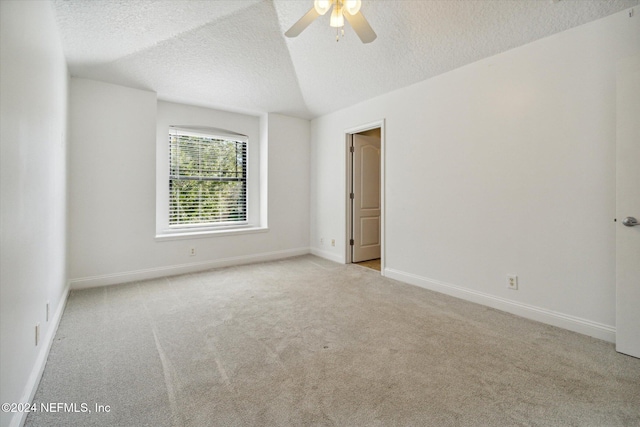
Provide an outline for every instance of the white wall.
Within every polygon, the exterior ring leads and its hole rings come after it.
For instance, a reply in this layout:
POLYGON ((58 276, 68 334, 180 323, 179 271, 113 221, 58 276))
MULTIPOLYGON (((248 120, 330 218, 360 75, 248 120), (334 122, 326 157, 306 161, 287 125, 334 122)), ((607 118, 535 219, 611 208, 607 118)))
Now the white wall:
POLYGON ((274 115, 263 118, 157 101, 154 93, 89 80, 72 78, 70 96, 70 272, 72 288, 103 285, 240 263, 271 259, 307 253, 309 249, 309 192, 308 175, 309 153, 309 121, 274 115), (166 138, 159 134, 156 139, 156 129, 164 129, 170 121, 179 120, 173 124, 196 124, 183 122, 189 116, 197 118, 201 125, 221 128, 249 134, 250 143, 261 145, 261 120, 268 124, 268 149, 263 150, 268 156, 268 231, 258 233, 156 241, 156 143, 166 143, 166 138), (190 247, 196 247, 196 256, 189 256, 190 247))
POLYGON ((345 129, 386 118, 386 275, 398 279, 613 341, 615 329, 614 227, 615 165, 615 61, 640 50, 640 17, 629 18, 625 11, 461 68, 420 83, 319 118, 312 121, 311 234, 312 251, 344 261, 345 241, 345 129), (506 290, 505 275, 510 273, 519 274, 519 291, 506 290), (335 248, 319 245, 320 238, 338 240, 335 248))
POLYGON ((287 248, 304 247, 309 252, 310 207, 309 203, 310 179, 309 173, 310 155, 310 121, 277 114, 268 114, 266 118, 268 131, 268 182, 269 228, 274 231, 266 248, 272 247, 276 250, 282 250, 287 248))
POLYGON ((154 267, 154 259, 158 256, 155 246, 155 152, 156 98, 155 93, 82 79, 72 78, 70 89, 70 153, 69 176, 70 276, 72 280, 81 277, 96 276, 154 267))
MULTIPOLYGON (((1 1, 0 6, 0 31, 1 167, 1 251, 0 320, 0 402, 28 402, 35 391, 66 297, 66 174, 67 70, 52 10, 48 2, 1 1), (40 323, 40 344, 35 346, 35 323, 40 323), (50 303, 50 319, 46 320, 46 301, 50 303)), ((1 412, 0 426, 18 425, 22 420, 21 414, 1 412)))

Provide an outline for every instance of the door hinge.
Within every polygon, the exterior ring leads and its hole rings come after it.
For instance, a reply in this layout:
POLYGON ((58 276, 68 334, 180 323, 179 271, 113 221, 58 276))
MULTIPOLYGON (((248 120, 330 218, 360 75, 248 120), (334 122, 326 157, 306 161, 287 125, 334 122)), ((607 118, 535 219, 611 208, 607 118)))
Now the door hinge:
POLYGON ((355 242, 354 243, 354 239, 350 239, 350 245, 353 246, 355 242))
POLYGON ((350 151, 352 154, 355 150, 354 151, 354 146, 352 146, 350 147, 350 151))
POLYGON ((350 193, 350 199, 353 200, 355 198, 354 193, 350 193))

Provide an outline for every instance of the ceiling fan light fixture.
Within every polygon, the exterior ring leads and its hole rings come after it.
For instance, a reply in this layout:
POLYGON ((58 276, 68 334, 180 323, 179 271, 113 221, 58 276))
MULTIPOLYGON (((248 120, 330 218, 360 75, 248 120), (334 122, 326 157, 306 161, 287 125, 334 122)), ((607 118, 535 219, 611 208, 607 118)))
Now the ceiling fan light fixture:
POLYGON ((344 7, 349 14, 353 15, 357 14, 360 10, 362 4, 361 0, 346 0, 344 3, 344 7))
POLYGON ((332 11, 330 19, 330 26, 335 28, 339 28, 344 26, 344 21, 343 10, 342 5, 338 1, 332 11))
POLYGON ((314 0, 314 7, 317 13, 321 15, 324 15, 330 9, 332 4, 331 0, 314 0))
POLYGON ((336 28, 336 40, 339 41, 340 35, 344 35, 344 30, 345 18, 363 43, 371 43, 378 37, 360 11, 362 0, 314 0, 313 7, 296 22, 290 29, 285 32, 286 37, 296 37, 320 16, 325 14, 332 9, 330 16, 330 27, 336 28))

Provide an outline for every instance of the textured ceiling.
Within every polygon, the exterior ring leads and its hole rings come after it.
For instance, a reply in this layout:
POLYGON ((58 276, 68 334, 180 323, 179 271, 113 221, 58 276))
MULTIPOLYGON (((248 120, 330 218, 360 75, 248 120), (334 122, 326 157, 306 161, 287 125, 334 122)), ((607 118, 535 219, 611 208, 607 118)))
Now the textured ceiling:
POLYGON ((346 23, 344 37, 336 44, 335 30, 328 25, 328 15, 320 17, 297 38, 289 39, 282 34, 313 6, 313 0, 172 0, 52 0, 71 75, 155 91, 160 99, 254 114, 273 112, 308 118, 328 113, 544 37, 637 5, 637 0, 363 0, 362 12, 378 35, 373 43, 363 45, 346 23))

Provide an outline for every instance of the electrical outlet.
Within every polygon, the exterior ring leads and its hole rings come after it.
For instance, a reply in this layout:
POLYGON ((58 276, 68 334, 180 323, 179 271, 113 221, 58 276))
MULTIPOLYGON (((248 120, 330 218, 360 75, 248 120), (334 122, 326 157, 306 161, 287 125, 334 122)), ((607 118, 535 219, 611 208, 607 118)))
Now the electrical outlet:
POLYGON ((190 248, 190 250, 189 255, 191 256, 195 256, 196 254, 196 249, 197 248, 194 247, 190 248))
POLYGON ((507 288, 513 290, 517 290, 518 288, 518 279, 517 275, 513 275, 509 274, 511 275, 507 275, 507 288))
POLYGON ((331 242, 331 246, 334 247, 335 247, 335 239, 332 239, 331 242))
POLYGON ((39 342, 40 334, 40 323, 36 323, 35 330, 35 346, 38 346, 39 342))

